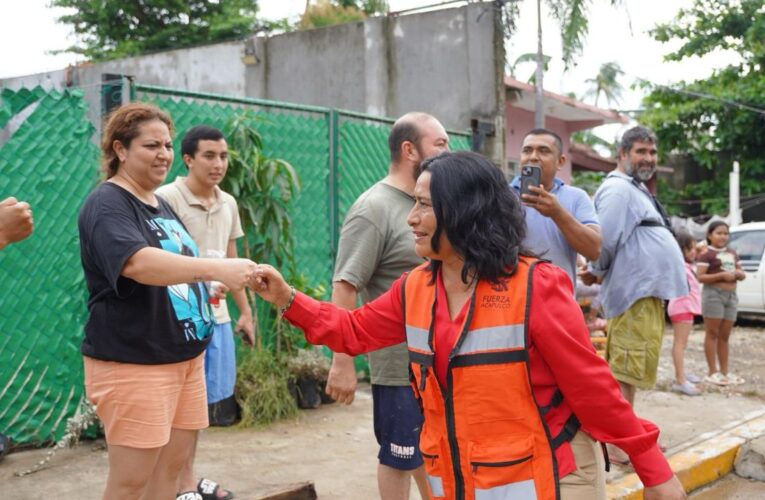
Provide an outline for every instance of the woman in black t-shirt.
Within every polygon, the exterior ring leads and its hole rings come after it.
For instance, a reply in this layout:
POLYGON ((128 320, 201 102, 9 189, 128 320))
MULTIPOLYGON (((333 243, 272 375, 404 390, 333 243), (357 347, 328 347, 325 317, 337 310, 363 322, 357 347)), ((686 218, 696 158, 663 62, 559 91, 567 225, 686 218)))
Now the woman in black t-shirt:
POLYGON ((103 164, 107 179, 88 196, 79 216, 81 259, 89 292, 88 315, 83 346, 86 391, 105 427, 110 467, 104 499, 176 498, 175 480, 182 464, 192 451, 198 430, 208 426, 202 355, 214 325, 205 282, 220 281, 231 289, 242 289, 252 274, 256 265, 248 259, 199 259, 197 247, 171 208, 152 191, 164 182, 173 160, 171 136, 173 125, 169 116, 154 106, 135 102, 115 110, 106 125, 102 144, 103 164))

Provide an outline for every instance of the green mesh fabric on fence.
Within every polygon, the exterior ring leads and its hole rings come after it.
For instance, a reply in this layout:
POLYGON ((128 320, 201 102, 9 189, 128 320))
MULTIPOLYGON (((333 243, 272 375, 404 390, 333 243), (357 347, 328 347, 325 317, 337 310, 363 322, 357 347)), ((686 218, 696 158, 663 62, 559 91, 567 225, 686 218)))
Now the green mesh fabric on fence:
POLYGON ((471 150, 471 136, 467 133, 450 133, 450 149, 453 151, 467 151, 471 150))
POLYGON ((251 105, 236 103, 232 104, 210 98, 169 97, 148 92, 138 92, 138 99, 151 102, 170 113, 176 126, 175 146, 176 156, 168 181, 172 181, 178 175, 184 175, 185 169, 182 163, 180 141, 186 131, 196 125, 204 124, 224 129, 228 121, 238 113, 248 110, 255 111, 259 121, 257 128, 263 137, 265 155, 284 159, 293 165, 301 179, 301 191, 294 201, 292 211, 298 268, 305 269, 313 281, 329 283, 331 268, 327 246, 329 239, 328 207, 326 195, 327 185, 328 141, 328 127, 326 117, 316 113, 298 113, 283 111, 267 111, 251 105))
POLYGON ((338 203, 339 221, 341 225, 348 210, 358 197, 371 186, 387 174, 390 157, 387 140, 392 124, 367 122, 340 115, 339 126, 338 169, 337 175, 338 189, 338 203))
MULTIPOLYGON (((86 292, 80 264, 76 222, 79 208, 98 180, 99 149, 91 141, 95 129, 86 117, 86 105, 79 91, 47 92, 39 88, 14 91, 5 88, 0 94, 0 130, 21 112, 26 118, 0 146, 0 199, 12 195, 32 203, 35 216, 35 232, 31 238, 0 251, 0 301, 3 311, 0 320, 0 430, 18 444, 40 443, 60 438, 83 395, 80 347, 86 315, 86 292)), ((298 265, 312 284, 325 283, 329 291, 333 264, 333 237, 339 233, 342 217, 359 194, 385 175, 388 163, 387 138, 391 120, 361 116, 351 117, 330 109, 277 103, 257 104, 252 100, 168 90, 156 91, 138 85, 137 99, 152 102, 171 113, 176 125, 176 158, 169 180, 184 172, 180 152, 180 139, 190 127, 204 123, 224 129, 227 121, 241 110, 253 110, 262 122, 257 126, 264 140, 266 155, 285 159, 297 169, 303 188, 291 207, 298 265), (337 115, 338 131, 330 130, 330 122, 337 115), (340 217, 332 219, 331 210, 336 209, 340 217), (330 199, 334 188, 337 200, 330 199)), ((450 134, 452 149, 467 149, 470 141, 463 135, 450 134)))
POLYGON ((47 93, 39 89, 14 92, 6 89, 2 93, 2 109, 9 114, 1 125, 32 103, 36 103, 34 110, 0 149, 0 197, 14 196, 32 204, 36 229, 28 240, 9 246, 0 252, 0 301, 3 305, 0 326, 0 432, 11 436, 16 443, 38 443, 58 439, 63 435, 67 418, 73 415, 83 393, 81 357, 79 351, 86 311, 86 292, 80 264, 76 222, 79 207, 97 181, 98 150, 90 140, 95 130, 86 117, 86 106, 79 92, 47 93))
MULTIPOLYGON (((224 129, 228 121, 238 113, 252 110, 261 122, 256 125, 264 141, 265 153, 270 156, 285 159, 295 167, 302 185, 301 192, 293 202, 290 212, 293 219, 297 265, 313 284, 324 283, 330 289, 333 264, 333 238, 338 234, 345 213, 359 195, 386 174, 389 161, 387 138, 393 120, 335 111, 325 108, 233 98, 229 96, 196 93, 138 85, 136 96, 138 100, 152 102, 171 114, 176 126, 175 148, 176 158, 167 182, 184 173, 180 152, 180 140, 187 130, 196 125, 205 124, 224 129), (328 124, 333 113, 337 113, 339 128, 336 145, 328 124), (330 213, 336 201, 338 210, 337 227, 331 227, 330 213), (336 182, 336 200, 331 200, 330 182, 336 182), (336 153, 336 165, 331 165, 330 152, 336 153)), ((469 149, 469 136, 452 132, 449 137, 452 149, 469 149)))
MULTIPOLYGON (((359 195, 387 174, 390 157, 387 140, 393 121, 379 119, 373 120, 347 115, 340 112, 339 128, 338 171, 338 203, 339 221, 342 222, 347 211, 359 195)), ((465 134, 449 132, 450 150, 470 150, 470 138, 465 134)))
POLYGON ((5 89, 0 94, 0 128, 5 127, 10 118, 18 113, 29 105, 39 100, 46 95, 46 91, 38 86, 31 90, 24 88, 17 91, 5 89))

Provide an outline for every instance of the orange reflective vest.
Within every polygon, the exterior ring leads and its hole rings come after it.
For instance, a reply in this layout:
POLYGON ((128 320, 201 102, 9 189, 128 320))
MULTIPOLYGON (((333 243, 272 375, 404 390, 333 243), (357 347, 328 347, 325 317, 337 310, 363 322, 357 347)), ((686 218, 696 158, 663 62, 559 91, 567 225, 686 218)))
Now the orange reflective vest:
MULTIPOLYGON (((402 289, 407 340, 413 387, 425 416, 420 438, 420 448, 424 461, 432 499, 485 500, 557 500, 560 496, 554 448, 574 437, 579 423, 573 415, 559 436, 552 437, 543 416, 551 407, 540 407, 535 401, 530 380, 528 348, 529 343, 527 299, 530 295, 533 259, 522 258, 514 274, 506 280, 506 287, 495 286, 480 280, 472 297, 464 326, 449 356, 445 386, 441 386, 434 371, 434 341, 433 318, 436 305, 436 284, 430 284, 431 274, 423 264, 409 274, 402 289)), ((552 405, 560 404, 562 398, 558 392, 552 405)))

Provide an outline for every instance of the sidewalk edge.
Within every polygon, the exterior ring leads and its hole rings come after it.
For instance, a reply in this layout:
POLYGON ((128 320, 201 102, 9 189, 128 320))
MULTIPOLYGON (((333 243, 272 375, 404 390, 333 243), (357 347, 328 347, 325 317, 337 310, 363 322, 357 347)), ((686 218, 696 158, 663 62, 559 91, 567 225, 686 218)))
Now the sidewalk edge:
MULTIPOLYGON (((668 458, 670 465, 685 488, 687 493, 711 483, 732 471, 737 453, 742 444, 752 439, 765 435, 765 416, 759 416, 748 421, 717 436, 679 452, 668 458)), ((643 486, 636 474, 631 473, 607 485, 607 497, 612 500, 643 500, 643 486)))

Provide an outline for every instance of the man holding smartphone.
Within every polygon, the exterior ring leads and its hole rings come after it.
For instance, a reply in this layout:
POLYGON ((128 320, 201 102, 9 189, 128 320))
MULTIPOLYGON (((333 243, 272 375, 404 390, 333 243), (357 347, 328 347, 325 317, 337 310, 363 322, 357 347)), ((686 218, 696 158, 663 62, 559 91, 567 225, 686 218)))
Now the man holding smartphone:
POLYGON ((527 230, 524 246, 541 257, 549 260, 566 271, 574 284, 576 277, 576 259, 578 252, 589 260, 596 260, 600 254, 601 236, 600 227, 593 203, 583 190, 565 184, 555 176, 566 161, 562 148, 562 140, 556 133, 547 129, 540 128, 529 131, 524 138, 521 153, 522 176, 517 176, 511 183, 524 204, 527 230))

